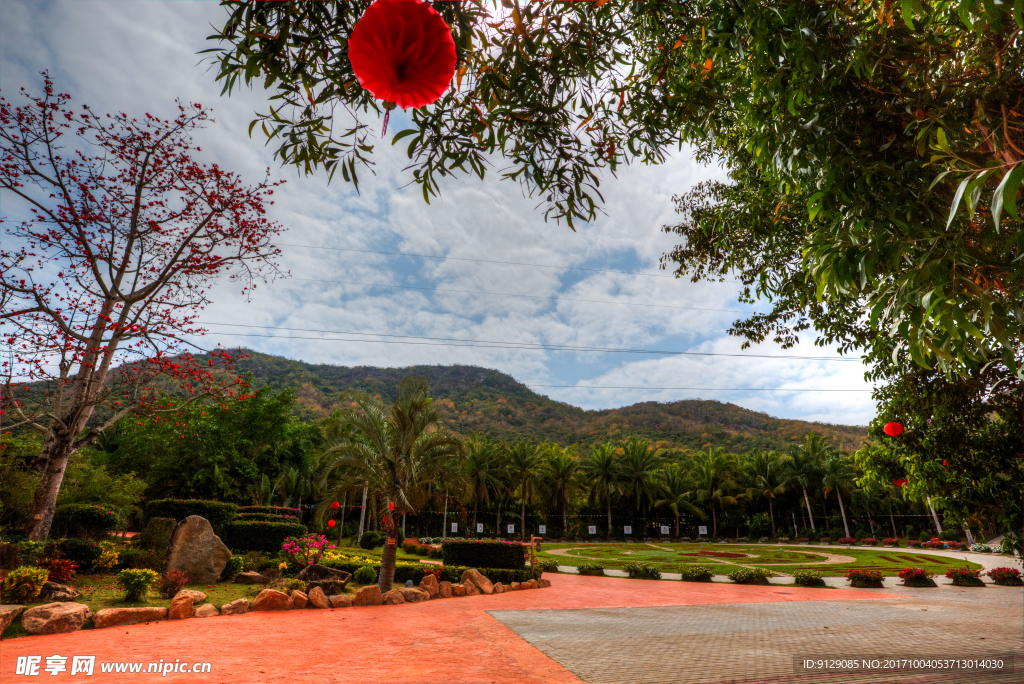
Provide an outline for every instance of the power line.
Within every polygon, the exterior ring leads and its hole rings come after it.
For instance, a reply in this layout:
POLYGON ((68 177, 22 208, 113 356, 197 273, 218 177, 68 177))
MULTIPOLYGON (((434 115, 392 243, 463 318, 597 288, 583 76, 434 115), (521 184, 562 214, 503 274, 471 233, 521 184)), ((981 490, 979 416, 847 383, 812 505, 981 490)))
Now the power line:
POLYGON ((870 389, 816 389, 794 388, 713 388, 691 387, 657 387, 635 386, 596 386, 574 385, 559 385, 527 384, 528 387, 588 389, 631 389, 652 391, 657 390, 682 390, 705 391, 782 391, 805 392, 870 392, 870 389))
POLYGON ((215 332, 219 335, 312 340, 438 346, 497 348, 532 350, 563 351, 604 353, 624 353, 672 356, 699 356, 745 358, 762 358, 786 360, 839 361, 860 361, 855 358, 726 353, 601 347, 574 345, 555 345, 538 343, 497 341, 375 333, 297 328, 278 326, 263 326, 251 324, 234 324, 199 321, 199 325, 252 328, 293 332, 312 332, 324 334, 351 335, 369 337, 384 337, 392 339, 367 339, 331 338, 251 333, 237 333, 215 332))

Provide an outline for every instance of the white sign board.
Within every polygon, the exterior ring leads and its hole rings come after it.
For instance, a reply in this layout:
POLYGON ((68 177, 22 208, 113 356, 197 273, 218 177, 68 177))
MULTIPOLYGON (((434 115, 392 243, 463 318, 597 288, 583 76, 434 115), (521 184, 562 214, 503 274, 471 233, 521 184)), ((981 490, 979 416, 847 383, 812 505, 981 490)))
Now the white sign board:
POLYGON ((632 533, 632 527, 630 526, 624 526, 624 534, 628 534, 627 535, 632 533))
POLYGON ((458 531, 458 523, 451 523, 451 532, 455 533, 456 532, 458 531))
POLYGON ((661 526, 661 533, 662 535, 666 535, 670 534, 670 530, 669 526, 661 526))
POLYGON ((593 535, 597 533, 597 527, 595 526, 588 526, 588 533, 592 535, 593 535))
POLYGON ((707 535, 707 527, 705 526, 698 526, 698 529, 699 535, 703 536, 707 535))
POLYGON ((483 533, 484 529, 484 525, 482 523, 478 523, 477 526, 477 533, 483 533))
POLYGON ((513 534, 514 532, 515 526, 514 524, 511 524, 507 525, 507 530, 508 534, 513 534))
POLYGON ((538 530, 540 535, 546 534, 546 525, 539 525, 538 530))

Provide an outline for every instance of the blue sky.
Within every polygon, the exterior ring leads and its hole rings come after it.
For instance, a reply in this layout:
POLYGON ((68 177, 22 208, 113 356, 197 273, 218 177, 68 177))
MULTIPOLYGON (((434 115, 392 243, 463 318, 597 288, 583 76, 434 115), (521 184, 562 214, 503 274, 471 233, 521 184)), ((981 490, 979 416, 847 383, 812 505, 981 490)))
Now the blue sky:
MULTIPOLYGON (((544 221, 543 213, 518 185, 496 177, 449 179, 442 187, 442 197, 427 205, 404 168, 404 145, 377 144, 375 174, 363 173, 359 195, 339 178, 329 184, 324 176, 304 177, 276 165, 257 128, 251 140, 246 132, 254 110, 266 111, 266 93, 246 91, 222 98, 209 65, 197 54, 225 13, 215 2, 0 0, 0 87, 9 100, 21 86, 39 92, 39 72, 48 68, 57 88, 97 110, 172 115, 175 97, 212 106, 217 123, 200 134, 205 162, 216 162, 256 183, 269 167, 272 177, 286 180, 270 215, 284 226, 281 266, 292 276, 260 287, 247 302, 230 282, 221 282, 203 319, 211 324, 201 345, 243 346, 310 362, 352 365, 474 364, 499 369, 530 385, 569 385, 535 390, 586 408, 610 408, 649 400, 718 399, 777 416, 864 425, 875 413, 869 392, 817 392, 813 389, 867 390, 861 363, 718 356, 664 356, 422 344, 383 344, 375 334, 515 343, 796 356, 838 356, 804 338, 800 348, 783 351, 768 343, 746 352, 725 331, 749 306, 736 303, 736 283, 693 283, 668 277, 656 264, 675 243, 660 227, 676 221, 672 197, 721 171, 695 163, 685 149, 660 167, 633 167, 603 181, 604 214, 575 233, 564 225, 544 221), (647 273, 642 275, 478 262, 470 259, 647 273), (666 388, 789 388, 801 391, 710 391, 666 388), (367 253, 388 251, 446 258, 425 258, 367 253), (524 295, 528 297, 490 296, 479 292, 524 295), (645 389, 591 389, 587 387, 641 387, 645 389), (351 333, 326 335, 296 329, 351 333)), ((388 136, 401 129, 402 116, 392 117, 388 136)))

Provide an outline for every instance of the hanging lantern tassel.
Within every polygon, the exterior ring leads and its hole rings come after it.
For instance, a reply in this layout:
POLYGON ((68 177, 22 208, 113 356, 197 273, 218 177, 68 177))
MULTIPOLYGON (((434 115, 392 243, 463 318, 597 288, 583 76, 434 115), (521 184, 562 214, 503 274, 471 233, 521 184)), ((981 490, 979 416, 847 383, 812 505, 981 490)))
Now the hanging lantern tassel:
POLYGON ((888 423, 884 426, 883 430, 885 434, 891 437, 897 437, 901 435, 904 431, 904 427, 898 422, 893 421, 888 423))
POLYGON ((384 102, 385 115, 383 135, 386 130, 390 111, 396 107, 417 108, 433 103, 440 98, 450 85, 455 72, 456 52, 451 30, 439 13, 421 0, 376 0, 364 13, 354 28, 348 42, 348 54, 354 72, 361 86, 384 102))

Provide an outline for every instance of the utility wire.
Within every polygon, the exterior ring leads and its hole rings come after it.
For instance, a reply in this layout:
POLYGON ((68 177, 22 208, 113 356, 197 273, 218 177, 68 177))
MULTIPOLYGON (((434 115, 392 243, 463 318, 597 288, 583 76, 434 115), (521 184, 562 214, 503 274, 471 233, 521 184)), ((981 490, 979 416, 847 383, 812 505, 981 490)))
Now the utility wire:
POLYGON ((651 391, 658 390, 682 390, 705 391, 782 391, 805 392, 870 392, 870 389, 818 389, 796 388, 713 388, 691 387, 657 387, 635 386, 597 386, 575 385, 561 385, 527 384, 528 387, 554 388, 569 388, 589 390, 594 389, 616 389, 647 390, 651 391))

